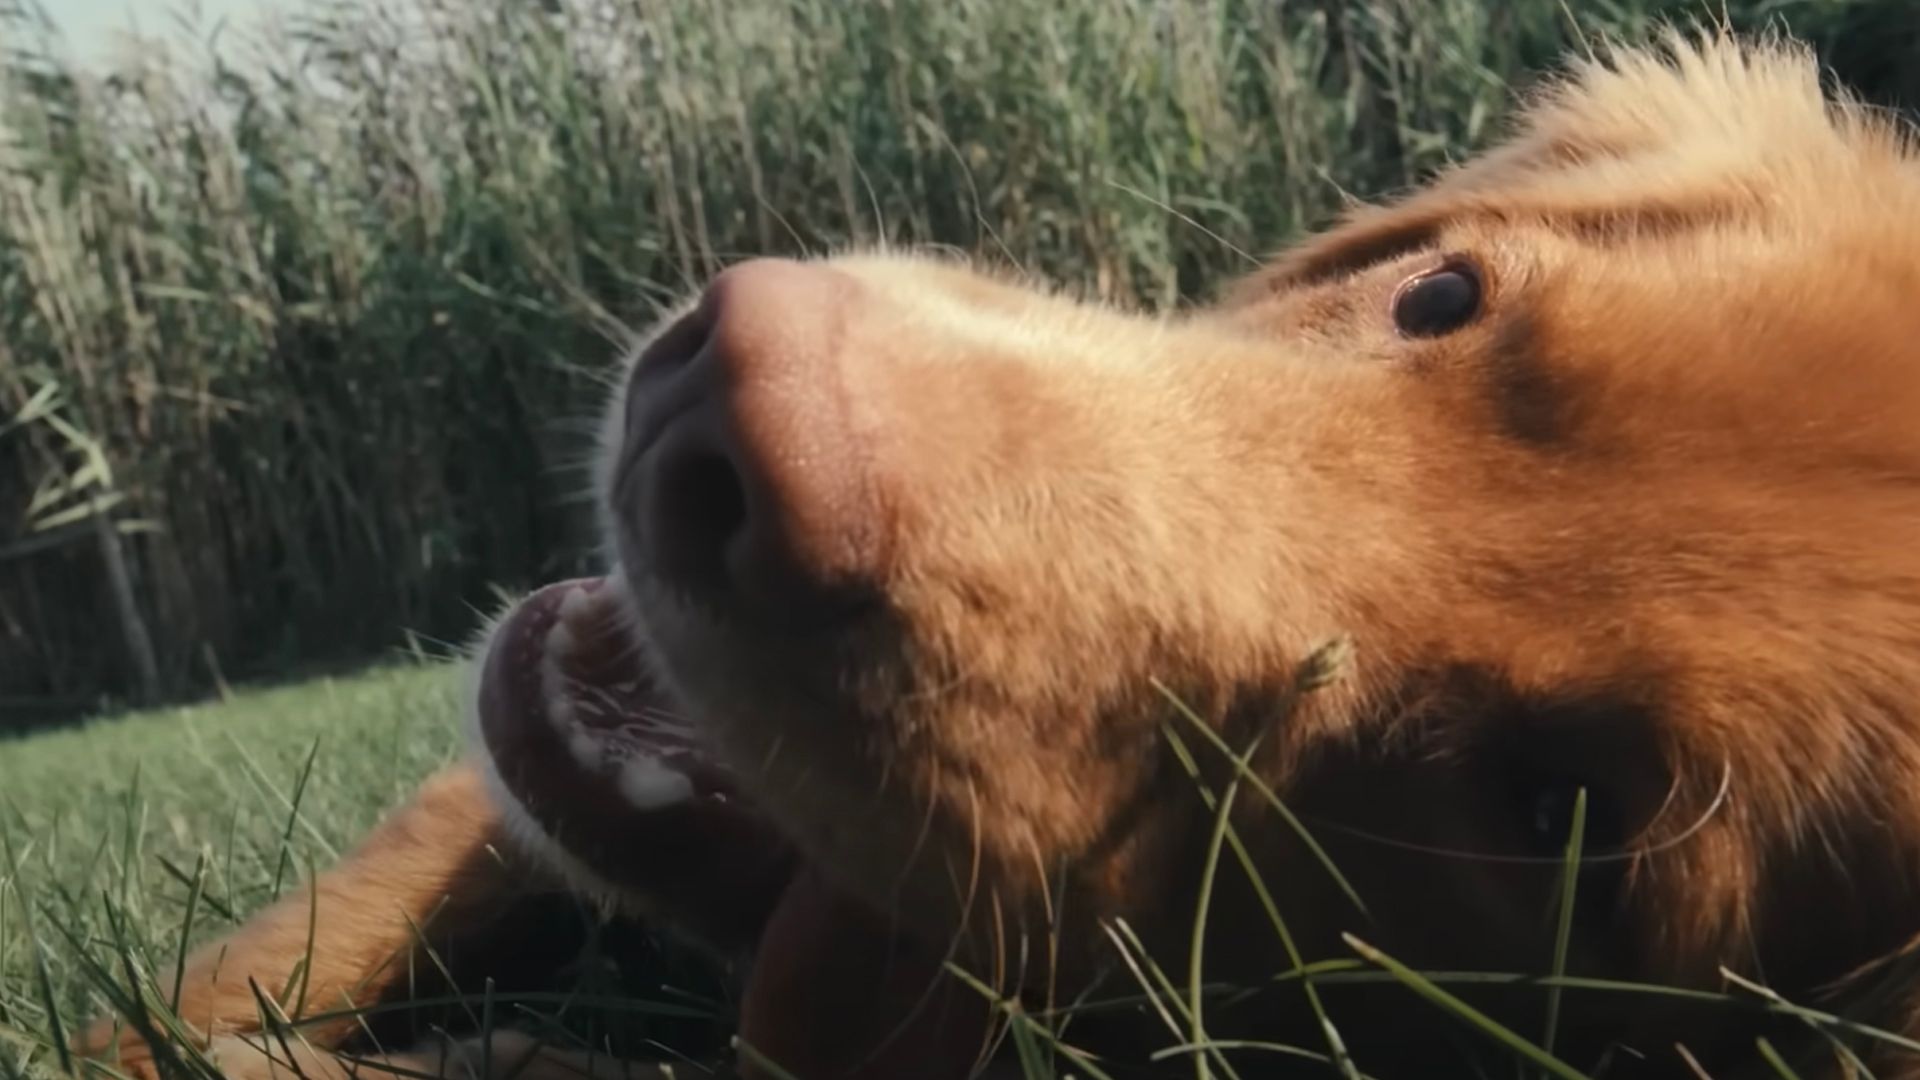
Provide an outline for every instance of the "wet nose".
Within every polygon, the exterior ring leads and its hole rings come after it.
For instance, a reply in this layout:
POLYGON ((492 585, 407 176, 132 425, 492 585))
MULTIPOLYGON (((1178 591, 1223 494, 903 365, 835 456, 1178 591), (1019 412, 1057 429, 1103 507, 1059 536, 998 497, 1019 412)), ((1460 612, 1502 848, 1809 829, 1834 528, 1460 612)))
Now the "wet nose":
POLYGON ((647 575, 677 590, 751 614, 806 617, 826 612, 878 572, 883 552, 883 523, 873 488, 869 449, 857 425, 843 346, 850 316, 861 301, 859 284, 837 269, 794 261, 766 259, 739 264, 715 277, 696 307, 644 350, 629 381, 625 438, 629 473, 616 497, 647 575))

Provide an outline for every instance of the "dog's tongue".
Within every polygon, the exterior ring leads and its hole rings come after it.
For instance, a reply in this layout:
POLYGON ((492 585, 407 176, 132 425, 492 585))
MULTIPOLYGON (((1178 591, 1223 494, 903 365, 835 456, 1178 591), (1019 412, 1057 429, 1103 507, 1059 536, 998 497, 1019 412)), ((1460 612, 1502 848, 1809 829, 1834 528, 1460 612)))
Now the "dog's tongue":
POLYGON ((910 938, 890 931, 883 917, 832 888, 816 870, 802 867, 768 923, 742 1007, 740 1038, 750 1047, 738 1070, 744 1080, 769 1080, 782 1076, 819 1080, 965 1080, 988 1048, 994 1018, 987 999, 943 970, 943 955, 910 938))
MULTIPOLYGON (((883 918, 828 886, 760 812, 741 797, 729 772, 702 750, 696 721, 673 713, 619 625, 623 617, 604 579, 585 579, 551 584, 528 597, 502 622, 482 663, 476 728, 503 786, 551 842, 608 884, 643 897, 669 920, 723 947, 758 944, 742 1015, 741 1039, 790 1075, 816 1080, 966 1077, 982 1047, 990 1021, 986 1000, 942 973, 940 956, 891 931, 883 918)), ((768 1076, 743 1060, 742 1076, 768 1076)))

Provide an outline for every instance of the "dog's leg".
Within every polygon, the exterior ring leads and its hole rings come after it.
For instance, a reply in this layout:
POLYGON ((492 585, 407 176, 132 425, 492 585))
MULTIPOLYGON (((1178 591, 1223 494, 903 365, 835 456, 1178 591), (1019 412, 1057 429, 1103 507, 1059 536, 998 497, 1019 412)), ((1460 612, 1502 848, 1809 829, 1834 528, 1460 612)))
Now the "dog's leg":
MULTIPOLYGON (((202 946, 189 957, 178 986, 161 986, 168 1000, 178 999, 178 1015, 202 1048, 226 1037, 262 1032, 259 994, 292 1020, 370 1005, 403 984, 417 964, 432 964, 418 955, 424 942, 484 925, 533 892, 535 870, 505 847, 500 818, 474 765, 464 762, 429 777, 409 803, 385 819, 346 859, 299 886, 225 937, 202 946)), ((140 1032, 119 1018, 106 1018, 83 1030, 73 1043, 80 1057, 117 1061, 123 1072, 154 1076, 154 1052, 140 1032)), ((329 1051, 360 1029, 353 1017, 299 1026, 299 1036, 313 1047, 329 1051)))

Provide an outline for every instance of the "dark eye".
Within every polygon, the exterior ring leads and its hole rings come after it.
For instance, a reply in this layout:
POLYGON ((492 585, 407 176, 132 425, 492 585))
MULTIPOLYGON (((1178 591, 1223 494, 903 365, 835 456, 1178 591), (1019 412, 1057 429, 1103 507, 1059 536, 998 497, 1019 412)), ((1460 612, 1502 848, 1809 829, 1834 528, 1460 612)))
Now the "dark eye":
POLYGON ((1410 278, 1399 287, 1392 302, 1392 316, 1397 329, 1403 336, 1418 338, 1438 337, 1453 332, 1471 321, 1479 312, 1482 299, 1482 287, 1480 277, 1473 267, 1461 261, 1454 261, 1410 278))
POLYGON ((1618 819, 1605 795, 1588 785, 1564 778, 1538 780, 1526 790, 1521 810, 1526 816, 1524 823, 1530 843, 1538 853, 1556 855, 1564 852, 1573 832, 1576 803, 1583 786, 1586 792, 1582 848, 1589 853, 1618 846, 1623 840, 1618 819))
POLYGON ((1529 817, 1526 823, 1530 841, 1538 848, 1548 850, 1563 848, 1571 839, 1578 791, 1572 784, 1556 783, 1535 790, 1527 808, 1529 817))

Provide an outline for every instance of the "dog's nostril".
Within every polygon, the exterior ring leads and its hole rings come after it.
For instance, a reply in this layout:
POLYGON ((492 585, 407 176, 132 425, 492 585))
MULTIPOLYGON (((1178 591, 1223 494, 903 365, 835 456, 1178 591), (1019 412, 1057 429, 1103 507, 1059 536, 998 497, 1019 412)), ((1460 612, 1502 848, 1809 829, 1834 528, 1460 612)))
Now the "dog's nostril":
POLYGON ((671 509, 679 515, 687 528, 701 533, 722 544, 745 527, 747 516, 745 497, 737 471, 719 454, 702 452, 688 455, 669 478, 668 497, 671 509))
POLYGON ((723 454, 708 449, 688 449, 660 463, 657 496, 652 522, 660 531, 654 547, 664 572, 716 588, 726 582, 728 553, 748 527, 748 504, 739 472, 723 454))
POLYGON ((708 306, 704 304, 676 322, 643 350, 635 366, 635 377, 643 379, 667 375, 684 367, 698 357, 706 347, 714 329, 714 320, 708 306))
POLYGON ((699 306, 647 348, 628 387, 628 439, 635 506, 624 507, 636 536, 634 573, 703 597, 729 612, 769 618, 838 617, 820 598, 877 572, 879 522, 861 433, 851 424, 844 329, 863 296, 854 280, 834 270, 774 260, 760 260, 730 268, 710 285, 699 306))

